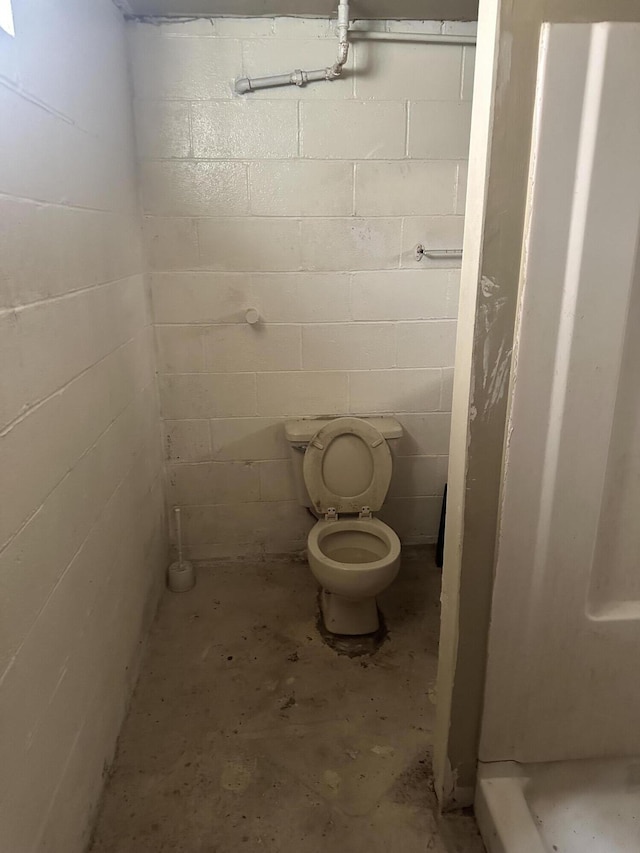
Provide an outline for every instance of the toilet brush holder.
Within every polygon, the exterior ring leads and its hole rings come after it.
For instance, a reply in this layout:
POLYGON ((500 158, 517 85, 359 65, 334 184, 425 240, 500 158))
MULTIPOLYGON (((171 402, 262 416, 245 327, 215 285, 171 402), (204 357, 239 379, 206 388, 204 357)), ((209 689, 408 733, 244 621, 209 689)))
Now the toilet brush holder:
POLYGON ((178 560, 172 563, 169 568, 167 577, 169 589, 174 592, 184 592, 193 588, 195 584, 195 573, 193 565, 190 561, 183 559, 182 538, 180 509, 175 507, 175 524, 178 552, 178 560))
POLYGON ((168 585, 170 590, 174 592, 184 592, 193 588, 195 584, 195 574, 193 564, 189 561, 176 561, 171 564, 168 571, 168 585))

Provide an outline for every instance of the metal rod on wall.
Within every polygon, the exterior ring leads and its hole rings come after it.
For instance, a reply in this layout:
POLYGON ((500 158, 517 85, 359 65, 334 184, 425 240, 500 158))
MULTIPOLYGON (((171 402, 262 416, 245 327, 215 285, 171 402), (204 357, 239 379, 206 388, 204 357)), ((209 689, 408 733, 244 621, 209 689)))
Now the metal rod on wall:
POLYGON ((458 259, 462 258, 462 249, 426 249, 422 244, 418 244, 415 249, 415 257, 416 261, 421 261, 423 257, 425 257, 436 260, 458 259))

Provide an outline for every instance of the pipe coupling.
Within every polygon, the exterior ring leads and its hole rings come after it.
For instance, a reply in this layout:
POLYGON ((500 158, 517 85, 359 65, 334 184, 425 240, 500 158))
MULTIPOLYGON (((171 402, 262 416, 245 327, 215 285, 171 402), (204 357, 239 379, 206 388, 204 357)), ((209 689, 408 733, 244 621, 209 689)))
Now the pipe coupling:
POLYGON ((290 78, 292 83, 299 87, 304 86, 308 81, 308 76, 306 72, 300 69, 295 69, 292 73, 290 78))

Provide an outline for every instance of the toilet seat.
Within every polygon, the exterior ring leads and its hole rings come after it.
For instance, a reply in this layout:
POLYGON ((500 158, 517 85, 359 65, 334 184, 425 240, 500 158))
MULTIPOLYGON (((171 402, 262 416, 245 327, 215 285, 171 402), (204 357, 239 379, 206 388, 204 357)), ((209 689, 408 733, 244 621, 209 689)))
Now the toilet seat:
POLYGON ((303 474, 308 493, 317 511, 329 517, 339 513, 349 514, 362 513, 366 515, 381 508, 388 490, 392 472, 392 458, 387 442, 377 429, 367 422, 355 417, 336 418, 318 431, 310 442, 306 450, 303 463, 303 474))

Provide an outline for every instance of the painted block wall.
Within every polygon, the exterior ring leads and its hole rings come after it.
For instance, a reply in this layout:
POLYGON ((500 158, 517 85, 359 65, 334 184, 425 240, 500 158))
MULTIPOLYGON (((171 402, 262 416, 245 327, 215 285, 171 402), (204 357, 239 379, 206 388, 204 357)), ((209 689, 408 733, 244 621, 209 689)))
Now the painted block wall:
MULTIPOLYGON (((134 23, 129 30, 134 79, 136 130, 169 477, 169 503, 182 506, 187 545, 192 558, 288 551, 304 546, 311 519, 296 502, 282 423, 297 416, 389 413, 397 415, 406 432, 397 446, 393 484, 382 515, 408 544, 435 541, 446 470, 460 262, 415 261, 414 248, 420 242, 436 249, 461 247, 474 50, 463 46, 396 43, 354 43, 344 77, 335 82, 235 96, 234 78, 324 66, 333 61, 336 48, 333 24, 327 19, 270 19, 219 19, 157 25, 134 23), (247 307, 257 308, 262 322, 251 328, 244 319, 247 307)), ((385 29, 469 32, 471 25, 407 21, 366 23, 385 29)))
POLYGON ((70 853, 85 849, 87 826, 99 795, 136 673, 143 632, 154 610, 166 560, 162 466, 152 334, 144 273, 139 208, 136 190, 131 98, 123 19, 110 0, 50 0, 46 3, 14 0, 16 38, 0 33, 0 467, 2 483, 0 510, 0 851, 70 853))

